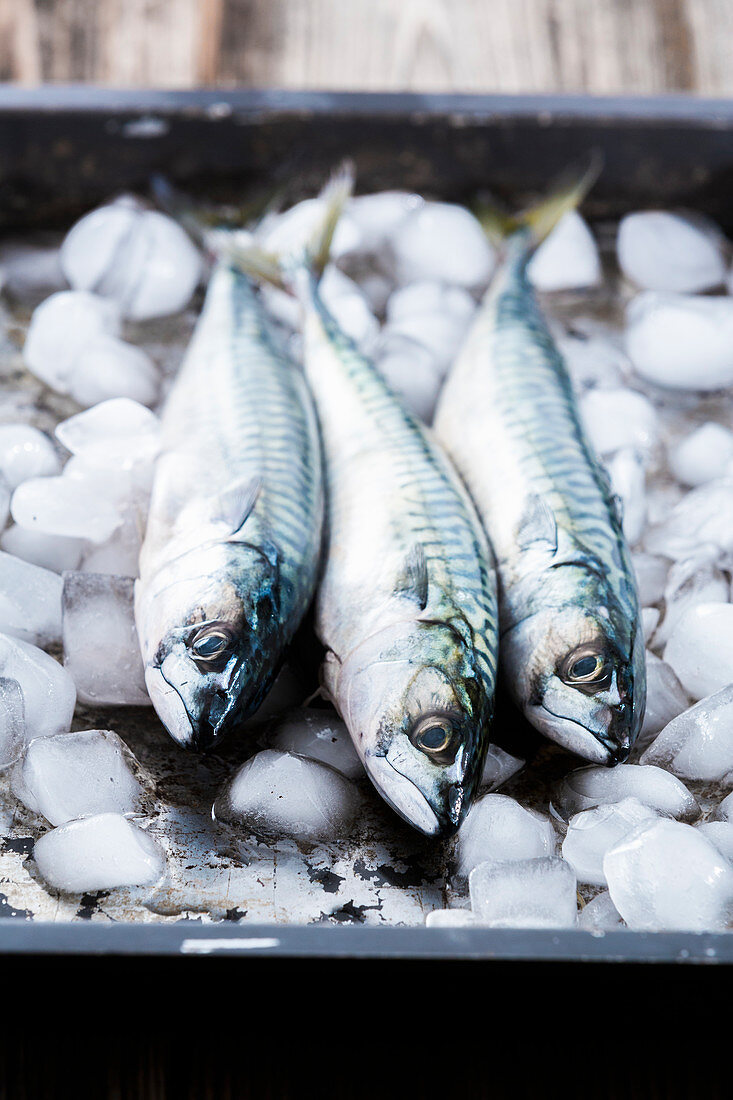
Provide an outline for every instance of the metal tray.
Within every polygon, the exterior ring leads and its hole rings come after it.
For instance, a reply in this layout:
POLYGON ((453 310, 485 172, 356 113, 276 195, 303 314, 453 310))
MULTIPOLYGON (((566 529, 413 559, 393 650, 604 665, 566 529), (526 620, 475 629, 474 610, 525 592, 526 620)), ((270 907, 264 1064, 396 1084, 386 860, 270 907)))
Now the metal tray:
MULTIPOLYGON (((603 152, 605 170, 587 205, 591 217, 616 217, 630 208, 648 205, 687 205, 714 216, 726 229, 733 229, 733 102, 678 97, 593 99, 578 97, 442 96, 256 92, 128 92, 72 87, 29 90, 0 87, 0 232, 67 225, 74 216, 121 189, 146 189, 152 173, 161 171, 187 189, 232 202, 253 191, 284 187, 294 194, 317 187, 328 170, 345 155, 353 158, 363 190, 406 186, 430 195, 462 200, 485 188, 516 199, 536 190, 594 148, 603 152)), ((670 933, 606 933, 308 925, 200 924, 187 919, 158 925, 121 920, 106 923, 33 921, 0 917, 0 951, 8 961, 29 958, 220 956, 288 960, 469 960, 499 963, 677 963, 716 964, 733 962, 733 935, 670 933)))

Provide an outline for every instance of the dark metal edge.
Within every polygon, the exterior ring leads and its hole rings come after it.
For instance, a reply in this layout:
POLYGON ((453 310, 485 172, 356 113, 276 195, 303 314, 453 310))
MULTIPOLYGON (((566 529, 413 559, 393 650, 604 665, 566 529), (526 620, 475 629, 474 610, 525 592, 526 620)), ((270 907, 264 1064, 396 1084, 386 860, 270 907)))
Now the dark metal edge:
POLYGON ((81 926, 61 923, 0 920, 0 956, 26 955, 203 956, 265 956, 275 958, 309 958, 520 961, 549 962, 668 963, 721 965, 733 963, 733 934, 675 932, 649 933, 623 931, 600 934, 574 930, 450 929, 251 925, 245 926, 202 925, 184 921, 165 925, 92 923, 81 926))

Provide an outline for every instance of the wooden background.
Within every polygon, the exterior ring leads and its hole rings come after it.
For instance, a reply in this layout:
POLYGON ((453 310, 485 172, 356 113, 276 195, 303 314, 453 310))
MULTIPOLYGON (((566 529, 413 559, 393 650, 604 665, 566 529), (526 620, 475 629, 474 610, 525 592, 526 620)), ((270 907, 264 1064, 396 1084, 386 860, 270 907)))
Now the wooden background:
POLYGON ((44 81, 91 82, 108 85, 182 88, 201 85, 374 90, 545 92, 552 91, 612 93, 690 91, 713 95, 733 95, 733 0, 0 0, 0 80, 33 84, 44 81))

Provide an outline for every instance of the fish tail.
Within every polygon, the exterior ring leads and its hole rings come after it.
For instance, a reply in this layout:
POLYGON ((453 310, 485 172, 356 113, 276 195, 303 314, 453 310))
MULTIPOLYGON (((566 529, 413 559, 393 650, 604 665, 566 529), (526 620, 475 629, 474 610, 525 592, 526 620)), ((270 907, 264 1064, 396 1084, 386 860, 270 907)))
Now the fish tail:
POLYGON ((530 251, 534 251, 548 236, 565 215, 579 206, 598 178, 602 167, 602 156, 595 150, 590 156, 584 169, 579 173, 568 174, 550 191, 546 197, 515 214, 509 213, 497 206, 489 203, 479 204, 474 210, 486 234, 495 246, 503 248, 508 240, 520 233, 529 236, 530 251))
POLYGON ((295 253, 282 255, 265 251, 254 238, 251 243, 243 244, 233 241, 222 248, 222 256, 259 284, 268 284, 297 296, 297 280, 304 270, 318 283, 329 260, 334 233, 344 207, 352 193, 354 178, 352 165, 346 162, 331 177, 319 195, 323 208, 323 213, 309 241, 295 253))

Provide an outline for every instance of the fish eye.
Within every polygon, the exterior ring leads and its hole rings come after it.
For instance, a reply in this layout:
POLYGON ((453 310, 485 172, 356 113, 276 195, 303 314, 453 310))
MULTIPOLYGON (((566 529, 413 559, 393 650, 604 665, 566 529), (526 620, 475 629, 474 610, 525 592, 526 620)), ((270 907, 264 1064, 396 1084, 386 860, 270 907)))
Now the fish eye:
POLYGON ((230 645, 230 635, 221 630, 208 630, 200 632, 190 644, 191 653, 197 661, 210 662, 222 656, 228 649, 230 645))
POLYGON ((587 687, 594 691, 605 684, 610 678, 612 668, 602 653, 587 648, 574 651, 566 658, 560 671, 560 676, 566 683, 580 688, 587 687))
POLYGON ((423 719, 415 725, 410 735, 410 739, 414 746, 427 755, 436 763, 448 763, 454 760, 458 745, 458 741, 453 723, 448 717, 440 715, 433 715, 423 719))

